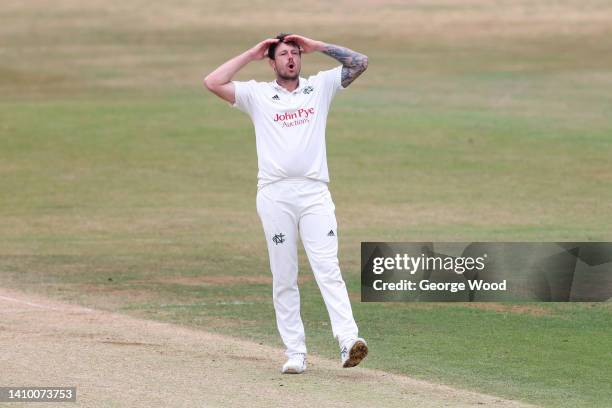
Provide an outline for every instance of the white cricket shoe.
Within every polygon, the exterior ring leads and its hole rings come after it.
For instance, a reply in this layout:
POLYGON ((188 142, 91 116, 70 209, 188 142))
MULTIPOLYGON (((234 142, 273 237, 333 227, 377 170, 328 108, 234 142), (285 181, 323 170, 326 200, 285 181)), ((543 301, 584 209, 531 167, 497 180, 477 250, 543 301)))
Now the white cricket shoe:
POLYGON ((341 349, 341 356, 342 364, 343 368, 348 368, 353 367, 357 365, 366 357, 368 353, 368 349, 366 341, 362 338, 357 338, 347 342, 341 349))
POLYGON ((295 354, 289 357, 288 361, 283 365, 281 373, 285 374, 300 374, 304 372, 306 368, 306 354, 300 354, 295 354))

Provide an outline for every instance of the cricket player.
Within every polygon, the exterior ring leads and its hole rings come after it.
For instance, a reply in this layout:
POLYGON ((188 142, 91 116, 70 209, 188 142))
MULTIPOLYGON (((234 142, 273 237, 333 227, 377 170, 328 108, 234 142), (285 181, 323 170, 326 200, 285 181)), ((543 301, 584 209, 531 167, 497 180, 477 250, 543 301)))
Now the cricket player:
POLYGON ((304 329, 300 314, 300 297, 298 287, 297 241, 301 239, 330 317, 333 334, 339 343, 342 367, 355 367, 369 352, 364 339, 358 337, 358 329, 353 316, 347 290, 340 271, 338 257, 338 233, 334 205, 328 187, 329 179, 326 155, 325 133, 327 116, 331 102, 336 93, 346 88, 367 68, 368 60, 366 56, 346 48, 297 35, 281 34, 275 38, 264 40, 250 49, 226 62, 207 76, 204 81, 206 88, 235 107, 249 115, 254 125, 259 168, 256 205, 266 238, 273 281, 273 298, 278 330, 286 347, 287 361, 280 372, 298 374, 306 369, 306 350, 304 329), (276 77, 272 82, 232 81, 235 74, 250 62, 264 59, 266 55, 276 77), (337 60, 341 65, 306 78, 300 77, 303 53, 321 52, 337 60))

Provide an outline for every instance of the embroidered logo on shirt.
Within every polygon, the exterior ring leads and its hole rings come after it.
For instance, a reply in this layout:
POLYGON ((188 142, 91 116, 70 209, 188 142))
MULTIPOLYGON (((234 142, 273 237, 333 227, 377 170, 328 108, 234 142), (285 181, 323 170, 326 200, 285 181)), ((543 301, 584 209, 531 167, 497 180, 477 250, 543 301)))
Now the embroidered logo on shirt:
POLYGON ((327 235, 328 236, 332 237, 335 236, 333 229, 332 231, 331 229, 327 235))
POLYGON ((277 94, 273 96, 272 99, 275 100, 280 100, 279 96, 277 94))
POLYGON ((312 92, 313 90, 314 92, 314 88, 312 86, 308 86, 304 88, 303 91, 304 94, 308 94, 312 92))

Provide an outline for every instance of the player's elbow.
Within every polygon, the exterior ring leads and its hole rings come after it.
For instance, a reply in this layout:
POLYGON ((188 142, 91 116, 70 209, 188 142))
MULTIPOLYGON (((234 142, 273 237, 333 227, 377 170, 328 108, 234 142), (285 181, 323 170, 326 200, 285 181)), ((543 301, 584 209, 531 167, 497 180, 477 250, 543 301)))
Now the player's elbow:
POLYGON ((211 92, 217 95, 222 95, 227 84, 222 83, 218 80, 210 75, 209 75, 204 78, 204 87, 210 91, 211 92))
POLYGON ((210 79, 210 75, 209 75, 204 78, 203 83, 204 87, 210 91, 212 91, 214 86, 213 83, 214 82, 210 79))
POLYGON ((362 64, 362 72, 366 70, 368 66, 368 57, 365 55, 363 55, 362 61, 361 66, 362 64))
POLYGON ((204 78, 204 84, 205 88, 214 93, 218 93, 216 91, 223 85, 221 84, 220 84, 219 80, 215 78, 211 73, 204 78))

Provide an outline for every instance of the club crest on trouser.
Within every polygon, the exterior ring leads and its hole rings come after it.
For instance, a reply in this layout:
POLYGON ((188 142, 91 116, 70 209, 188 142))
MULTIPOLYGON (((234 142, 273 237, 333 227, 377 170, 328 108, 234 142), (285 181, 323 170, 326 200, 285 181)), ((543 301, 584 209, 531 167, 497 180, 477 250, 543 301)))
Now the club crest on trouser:
POLYGON ((285 235, 281 233, 277 234, 275 234, 272 239, 273 242, 277 245, 282 243, 285 242, 285 235))

